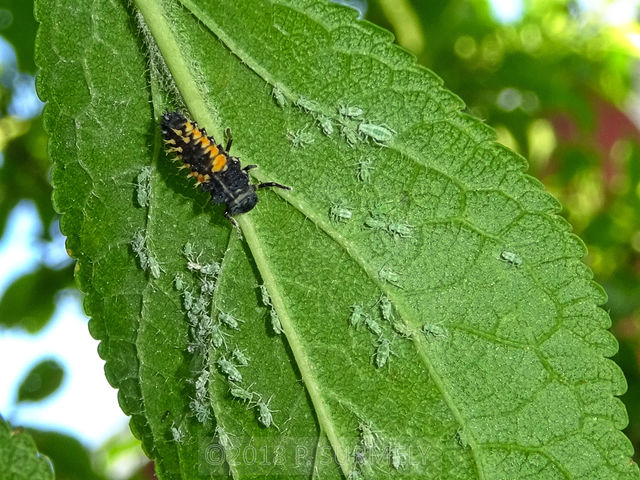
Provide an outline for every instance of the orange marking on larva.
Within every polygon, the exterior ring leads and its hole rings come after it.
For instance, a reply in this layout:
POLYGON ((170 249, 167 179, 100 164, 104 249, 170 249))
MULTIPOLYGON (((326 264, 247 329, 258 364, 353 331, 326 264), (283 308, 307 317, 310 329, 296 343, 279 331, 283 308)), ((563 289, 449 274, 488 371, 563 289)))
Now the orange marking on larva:
POLYGON ((219 151, 219 150, 216 145, 213 144, 205 148, 204 152, 205 154, 209 154, 210 158, 213 158, 218 155, 219 151))
POLYGON ((208 137, 200 137, 198 140, 203 147, 206 147, 210 145, 211 143, 208 137))
POLYGON ((186 133, 190 133, 194 128, 193 124, 191 122, 187 121, 184 126, 185 130, 186 133))
POLYGON ((219 154, 214 158, 213 163, 212 171, 217 172, 223 169, 225 166, 227 162, 226 156, 223 154, 219 154))
POLYGON ((191 131, 191 136, 195 141, 203 136, 202 131, 198 128, 194 128, 192 132, 191 131))

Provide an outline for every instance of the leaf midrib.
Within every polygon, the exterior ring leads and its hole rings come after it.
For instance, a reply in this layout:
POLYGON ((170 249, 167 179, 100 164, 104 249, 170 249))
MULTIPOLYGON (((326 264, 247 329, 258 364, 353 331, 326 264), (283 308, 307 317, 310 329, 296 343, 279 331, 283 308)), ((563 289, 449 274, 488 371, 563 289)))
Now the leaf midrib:
MULTIPOLYGON (((339 459, 343 472, 348 476, 350 463, 332 423, 328 421, 330 417, 326 410, 318 384, 312 374, 302 352, 302 343, 299 341, 278 290, 268 262, 264 256, 262 247, 249 214, 237 218, 240 224, 257 266, 273 300, 274 306, 281 320, 289 343, 317 413, 320 424, 330 441, 339 459)), ((152 0, 134 0, 149 28, 185 102, 195 117, 200 119, 203 124, 216 125, 216 121, 210 114, 206 107, 208 102, 198 87, 191 68, 184 61, 183 54, 163 13, 152 0)), ((374 284, 391 299, 401 318, 412 318, 405 303, 383 284, 373 270, 361 256, 355 254, 356 249, 322 217, 302 200, 284 192, 277 192, 287 202, 318 225, 324 232, 357 262, 374 284)), ((426 341, 418 334, 412 334, 412 339, 421 360, 457 422, 462 426, 466 424, 460 412, 447 392, 442 377, 437 373, 429 356, 426 341)), ((270 75, 254 61, 248 62, 249 56, 236 46, 232 40, 212 20, 207 26, 220 40, 235 55, 265 81, 269 82, 270 75)), ((477 441, 468 432, 466 437, 471 449, 479 479, 484 479, 485 475, 478 457, 477 441)), ((189 0, 184 0, 184 4, 190 4, 192 14, 194 6, 189 0)), ((271 78, 271 85, 277 83, 271 78)))

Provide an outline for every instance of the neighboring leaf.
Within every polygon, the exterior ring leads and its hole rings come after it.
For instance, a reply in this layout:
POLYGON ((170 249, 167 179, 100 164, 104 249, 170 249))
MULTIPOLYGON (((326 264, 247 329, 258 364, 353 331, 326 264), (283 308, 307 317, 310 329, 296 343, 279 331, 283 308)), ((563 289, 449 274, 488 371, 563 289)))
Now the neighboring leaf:
POLYGON ((4 234, 7 218, 18 203, 27 199, 33 201, 37 209, 42 225, 42 237, 50 240, 50 225, 56 215, 51 205, 51 186, 48 181, 49 163, 46 153, 46 136, 43 130, 40 117, 31 121, 17 122, 24 131, 10 140, 3 151, 4 157, 3 162, 0 166, 0 233, 4 234))
POLYGON ((17 278, 6 290, 0 299, 0 324, 10 327, 20 326, 30 333, 35 333, 42 329, 50 319, 54 312, 55 306, 55 295, 62 289, 72 285, 71 267, 60 269, 52 269, 44 266, 34 271, 17 278))
POLYGON ((37 24, 33 16, 33 0, 22 0, 18 2, 11 0, 0 0, 0 34, 8 41, 12 44, 16 51, 17 62, 19 70, 33 74, 35 74, 36 68, 34 62, 34 40, 36 32, 37 24))
POLYGON ((56 360, 48 359, 40 362, 31 369, 19 385, 17 397, 17 402, 37 402, 54 393, 60 386, 64 377, 64 369, 56 360))
POLYGON ((20 429, 12 431, 7 423, 0 416, 0 477, 4 480, 39 480, 54 479, 52 468, 47 458, 38 453, 32 438, 20 429))
POLYGON ((77 439, 59 432, 43 431, 29 429, 28 433, 30 434, 38 446, 39 450, 49 458, 54 468, 57 480, 99 480, 105 478, 97 474, 93 468, 90 453, 84 445, 77 439))
POLYGON ((597 307, 607 298, 580 260, 585 248, 556 214, 559 205, 523 172, 525 160, 495 143, 492 130, 462 113, 463 101, 441 87, 441 81, 393 44, 389 33, 357 19, 354 11, 321 1, 137 1, 129 8, 113 2, 38 4, 38 93, 46 101, 45 124, 50 135, 55 203, 71 255, 78 258, 77 280, 88 295, 85 304, 110 383, 120 389, 119 401, 161 478, 270 477, 407 476, 425 478, 640 478, 628 440, 618 431, 626 424, 625 410, 617 398, 626 387, 619 369, 607 358, 617 350, 606 313, 597 307), (234 134, 233 152, 246 164, 259 163, 254 179, 292 185, 293 192, 260 190, 260 202, 252 212, 236 217, 243 231, 240 236, 204 194, 193 189, 162 152, 157 120, 164 109, 178 107, 187 112, 222 143, 224 126, 234 134))

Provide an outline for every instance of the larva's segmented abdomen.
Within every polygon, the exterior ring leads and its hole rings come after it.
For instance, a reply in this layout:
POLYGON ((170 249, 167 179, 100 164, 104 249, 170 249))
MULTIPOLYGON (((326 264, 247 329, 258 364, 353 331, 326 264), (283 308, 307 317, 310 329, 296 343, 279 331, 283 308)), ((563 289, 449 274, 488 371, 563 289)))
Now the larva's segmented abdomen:
POLYGON ((214 138, 207 135, 205 129, 199 127, 196 123, 189 120, 179 112, 167 112, 162 119, 162 131, 168 152, 173 153, 177 159, 182 161, 190 170, 200 183, 204 183, 212 173, 223 171, 228 168, 229 157, 220 144, 216 143, 214 138))

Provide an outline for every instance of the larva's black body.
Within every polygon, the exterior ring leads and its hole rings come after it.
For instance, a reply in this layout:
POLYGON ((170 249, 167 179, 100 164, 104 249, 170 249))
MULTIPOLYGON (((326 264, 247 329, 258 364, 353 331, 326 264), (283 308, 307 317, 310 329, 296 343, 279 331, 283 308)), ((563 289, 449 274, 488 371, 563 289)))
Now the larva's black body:
POLYGON ((261 183, 257 185, 251 184, 247 171, 257 166, 249 165, 243 168, 238 158, 230 156, 229 152, 232 142, 230 136, 225 148, 215 142, 214 138, 206 134, 206 130, 187 118, 180 112, 175 111, 165 113, 162 117, 162 132, 168 152, 175 154, 175 159, 183 162, 185 168, 190 170, 189 175, 194 177, 203 190, 209 192, 213 203, 227 205, 225 216, 235 225, 232 216, 250 211, 258 203, 257 189, 266 187, 291 188, 274 182, 261 183))

